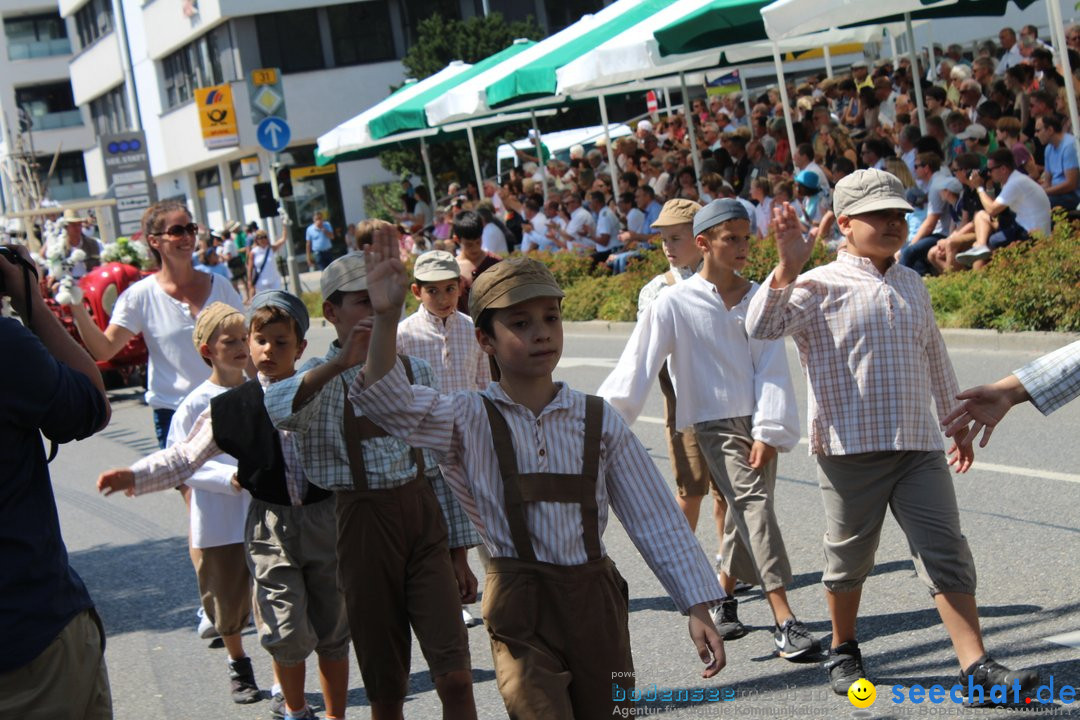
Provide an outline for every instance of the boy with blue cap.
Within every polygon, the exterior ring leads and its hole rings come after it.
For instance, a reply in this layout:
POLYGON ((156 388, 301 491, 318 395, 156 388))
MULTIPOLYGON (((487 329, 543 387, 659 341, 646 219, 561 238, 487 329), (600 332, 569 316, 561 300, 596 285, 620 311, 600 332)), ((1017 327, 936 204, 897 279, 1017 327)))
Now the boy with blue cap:
POLYGON ((747 263, 751 222, 746 208, 735 199, 722 198, 704 207, 692 218, 695 241, 705 257, 701 271, 663 293, 640 319, 617 365, 598 391, 631 423, 640 415, 653 380, 667 360, 676 399, 676 427, 692 428, 716 483, 728 502, 719 579, 728 596, 713 613, 718 630, 726 640, 743 637, 747 631, 737 616, 737 600, 731 596, 738 579, 760 583, 775 620, 774 641, 781 657, 795 658, 816 647, 816 641, 789 608, 785 588, 794 581, 774 507, 777 451, 789 451, 799 439, 797 410, 783 342, 748 339, 744 326, 747 304, 759 287, 737 274, 747 263))
POLYGON ((313 650, 317 653, 327 718, 344 718, 348 680, 349 633, 344 600, 337 583, 336 532, 332 494, 307 482, 291 432, 276 431, 264 406, 264 388, 295 374, 295 363, 305 350, 309 317, 303 302, 289 293, 273 290, 256 294, 249 309, 249 351, 259 376, 212 399, 209 408, 201 414, 185 440, 137 461, 131 468, 105 471, 96 484, 106 496, 120 490, 131 496, 178 486, 214 456, 225 453, 237 459, 236 485, 252 494, 244 533, 248 565, 255 582, 255 600, 260 616, 259 632, 261 644, 272 655, 275 674, 281 684, 285 718, 315 718, 304 697, 305 661, 313 650))

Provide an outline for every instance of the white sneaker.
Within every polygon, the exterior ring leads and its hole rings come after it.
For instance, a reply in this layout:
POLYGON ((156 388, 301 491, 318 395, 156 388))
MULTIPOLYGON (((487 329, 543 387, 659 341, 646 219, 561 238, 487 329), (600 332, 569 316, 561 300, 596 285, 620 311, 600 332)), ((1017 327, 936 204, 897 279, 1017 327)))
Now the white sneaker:
POLYGON ((992 253, 991 249, 987 246, 977 246, 956 255, 956 261, 964 266, 971 267, 976 261, 988 259, 992 253))
POLYGON ((468 628, 478 626, 483 624, 483 620, 475 617, 466 609, 462 607, 462 614, 464 625, 468 628))
POLYGON ((219 634, 210 618, 206 615, 204 609, 200 607, 196 613, 199 618, 199 622, 197 632, 200 638, 206 640, 217 638, 219 634))

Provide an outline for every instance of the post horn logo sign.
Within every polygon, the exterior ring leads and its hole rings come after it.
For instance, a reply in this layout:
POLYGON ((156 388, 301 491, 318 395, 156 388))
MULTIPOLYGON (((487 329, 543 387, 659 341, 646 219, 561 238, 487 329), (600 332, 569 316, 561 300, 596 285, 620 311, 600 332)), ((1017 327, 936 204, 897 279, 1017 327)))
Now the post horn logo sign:
POLYGON ((225 84, 196 90, 196 105, 198 109, 200 125, 205 146, 209 149, 235 146, 239 144, 239 140, 232 95, 231 85, 225 84))

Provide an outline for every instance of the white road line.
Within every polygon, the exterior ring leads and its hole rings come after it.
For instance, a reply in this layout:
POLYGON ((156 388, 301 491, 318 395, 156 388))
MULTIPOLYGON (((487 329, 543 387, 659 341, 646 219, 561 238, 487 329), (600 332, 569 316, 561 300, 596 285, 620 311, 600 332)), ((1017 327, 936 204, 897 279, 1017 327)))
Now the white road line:
POLYGON ((1073 648, 1080 648, 1080 630, 1048 637, 1043 639, 1049 642, 1073 648))
POLYGON ((570 357, 564 356, 560 360, 557 368, 564 369, 583 367, 594 367, 604 369, 613 369, 617 363, 617 358, 600 358, 578 357, 570 357))
MULTIPOLYGON (((1080 474, 1067 473, 1014 466, 983 462, 976 460, 972 470, 980 470, 990 472, 1028 477, 1047 480, 1055 480, 1080 484, 1080 474)), ((639 416, 638 422, 663 425, 666 423, 663 418, 648 416, 639 416)), ((806 439, 800 439, 798 445, 807 445, 806 439)))

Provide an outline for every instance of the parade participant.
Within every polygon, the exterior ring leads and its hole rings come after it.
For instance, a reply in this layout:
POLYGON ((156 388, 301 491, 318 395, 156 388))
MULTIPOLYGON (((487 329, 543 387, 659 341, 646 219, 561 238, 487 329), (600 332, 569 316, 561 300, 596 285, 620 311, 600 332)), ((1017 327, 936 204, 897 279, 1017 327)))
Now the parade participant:
POLYGON ((264 387, 293 376, 295 363, 305 350, 309 318, 301 300, 281 291, 266 291, 253 298, 249 312, 249 349, 259 376, 212 399, 210 407, 201 414, 186 440, 137 461, 131 468, 105 471, 96 484, 105 495, 121 491, 134 496, 177 486, 209 460, 224 452, 237 459, 236 484, 252 494, 244 537, 248 567, 255 581, 260 642, 271 655, 284 700, 284 717, 290 720, 315 718, 304 697, 306 659, 313 651, 317 654, 327 718, 344 718, 347 691, 349 634, 344 599, 338 587, 333 495, 307 482, 292 435, 275 430, 264 408, 264 387))
MULTIPOLYGON (((728 503, 731 518, 725 524, 719 581, 730 597, 738 579, 760 583, 774 618, 774 641, 782 658, 795 658, 816 647, 816 641, 791 610, 785 589, 794 581, 775 510, 776 451, 789 451, 799 439, 797 411, 783 343, 749 339, 744 328, 746 305, 759 287, 737 275, 746 263, 750 233, 749 214, 739 201, 727 197, 710 203, 693 217, 694 240, 704 259, 701 271, 660 296, 636 327, 615 369, 598 390, 630 423, 640 414, 653 379, 667 360, 677 400, 676 428, 692 428, 715 482, 728 503)), ((737 599, 727 597, 712 617, 725 641, 740 638, 748 632, 737 616, 737 599)))
POLYGON ((633 678, 629 639, 627 587, 601 544, 610 502, 636 546, 682 612, 690 614, 689 631, 709 678, 725 665, 724 647, 707 612, 723 595, 709 564, 646 451, 622 420, 598 398, 587 396, 551 379, 562 350, 561 291, 544 265, 525 257, 502 261, 479 277, 469 303, 482 349, 497 360, 502 379, 485 391, 444 394, 409 382, 395 353, 397 314, 405 293, 405 270, 386 245, 376 248, 369 261, 368 288, 376 315, 367 365, 349 390, 354 405, 394 435, 436 450, 445 464, 462 466, 447 481, 482 536, 491 555, 484 595, 484 616, 490 635, 499 688, 511 718, 607 717, 623 703, 612 690, 612 677, 633 678))
MULTIPOLYGON (((294 434, 307 479, 334 495, 340 584, 345 595, 350 630, 374 720, 399 720, 408 690, 412 631, 416 634, 447 718, 476 718, 468 640, 460 609, 462 601, 475 601, 477 584, 467 565, 465 549, 479 541, 466 516, 447 491, 433 456, 388 435, 366 417, 355 413, 346 398, 348 383, 359 373, 367 355, 371 312, 364 255, 350 254, 333 261, 322 273, 323 315, 337 333, 325 357, 309 360, 295 377, 268 388, 265 402, 270 418, 279 429, 294 434)), ((409 369, 416 382, 434 386, 436 376, 425 361, 409 357, 409 369)), ((396 231, 385 228, 374 231, 374 242, 397 243, 396 231)))
POLYGON ((918 575, 929 588, 960 664, 960 685, 980 687, 988 695, 993 685, 1019 683, 1024 692, 1039 681, 1036 670, 1011 671, 988 656, 983 644, 975 598, 975 569, 970 547, 962 533, 949 467, 965 473, 974 459, 970 437, 960 433, 945 457, 941 434, 928 403, 932 393, 941 419, 956 407, 957 382, 921 277, 893 259, 907 235, 906 213, 911 211, 898 178, 877 170, 860 170, 836 183, 833 207, 847 247, 834 262, 798 275, 813 251, 814 239, 805 237, 790 206, 778 207, 774 214, 779 262, 750 303, 745 324, 751 337, 763 339, 794 337, 809 381, 809 446, 817 461, 826 519, 825 551, 826 565, 823 577, 832 623, 832 644, 827 669, 832 690, 845 695, 854 681, 867 677, 856 635, 856 622, 864 582, 871 573, 886 510, 891 509, 908 539, 918 575))

